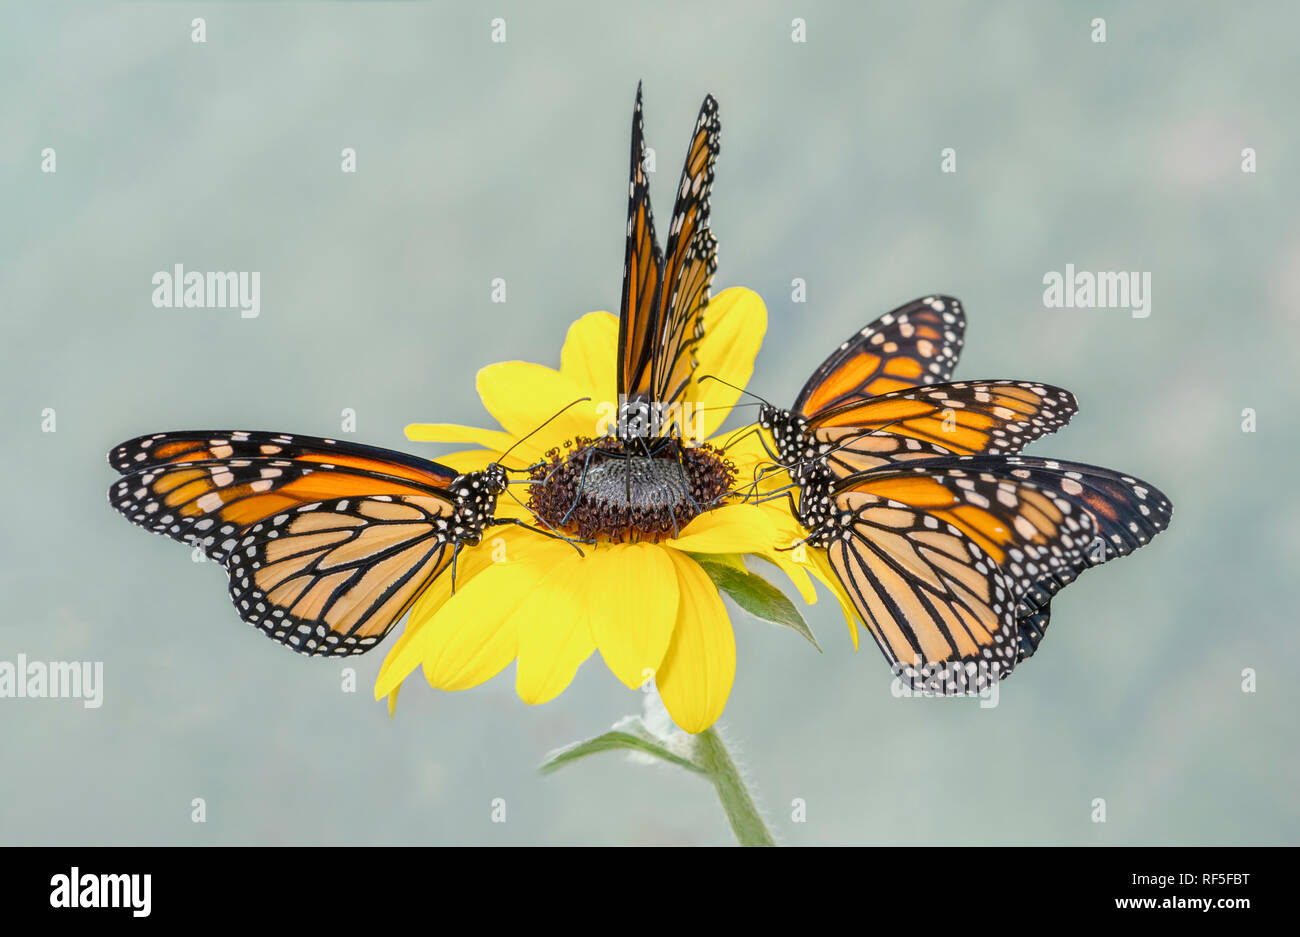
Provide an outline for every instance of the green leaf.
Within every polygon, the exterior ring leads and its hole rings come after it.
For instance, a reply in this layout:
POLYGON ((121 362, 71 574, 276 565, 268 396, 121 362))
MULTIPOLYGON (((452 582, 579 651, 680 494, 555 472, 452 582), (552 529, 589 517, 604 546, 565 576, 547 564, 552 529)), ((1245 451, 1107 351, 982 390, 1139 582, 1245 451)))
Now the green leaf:
POLYGON ((821 653, 820 647, 806 622, 789 598, 766 579, 748 570, 738 554, 691 554, 693 558, 709 576, 716 586, 732 598, 741 608, 760 619, 790 628, 804 637, 821 653))
POLYGON ((741 574, 745 574, 749 572, 745 565, 743 558, 740 554, 731 553, 727 554, 692 554, 693 558, 701 564, 710 563, 725 566, 741 574))
POLYGON ((539 768, 540 774, 549 774, 578 759, 605 751, 624 750, 639 752, 653 756, 696 773, 706 773, 699 765, 668 750, 659 738, 647 729, 639 717, 629 717, 618 724, 614 729, 599 736, 559 748, 548 754, 539 768))

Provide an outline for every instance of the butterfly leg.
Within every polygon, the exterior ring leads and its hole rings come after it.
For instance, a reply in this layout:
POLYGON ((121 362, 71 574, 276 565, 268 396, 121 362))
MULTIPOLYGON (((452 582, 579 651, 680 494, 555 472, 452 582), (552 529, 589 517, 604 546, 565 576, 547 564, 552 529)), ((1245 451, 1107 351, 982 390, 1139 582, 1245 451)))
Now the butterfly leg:
POLYGON ((697 515, 703 513, 704 509, 695 499, 690 492, 690 484, 686 474, 684 453, 685 451, 680 442, 675 441, 676 454, 676 462, 681 480, 683 484, 683 489, 686 496, 695 510, 697 515))
POLYGON ((568 537, 557 531, 544 529, 529 524, 517 518, 502 518, 493 520, 493 525, 512 524, 553 539, 561 540, 574 547, 580 556, 586 556, 577 544, 582 543, 593 544, 595 540, 578 540, 568 537))
MULTIPOLYGON (((783 494, 788 502, 788 508, 794 518, 799 519, 801 515, 792 490, 795 486, 791 485, 773 493, 763 500, 772 500, 783 494)), ((780 549, 793 549, 798 546, 808 542, 817 531, 813 530, 808 536, 798 541, 787 548, 777 548, 780 549)))
MULTIPOLYGON (((742 492, 746 492, 742 497, 742 501, 748 503, 751 497, 757 497, 757 487, 767 475, 775 474, 783 470, 781 466, 775 465, 756 470, 752 481, 730 492, 731 495, 738 495, 742 492)), ((759 501, 755 503, 763 503, 759 501)))
MULTIPOLYGON (((627 459, 625 472, 626 488, 627 524, 631 525, 633 515, 631 506, 633 502, 631 482, 632 464, 632 455, 624 457, 627 459)), ((641 456, 647 459, 653 459, 656 451, 651 449, 644 436, 637 436, 636 440, 641 450, 641 456)), ((674 536, 676 536, 676 525, 673 518, 674 536)))
MULTIPOLYGON (((676 510, 674 508, 669 510, 669 517, 673 532, 673 537, 676 538, 680 535, 678 525, 676 519, 676 510)), ((680 447, 678 450, 678 459, 677 463, 688 499, 690 499, 689 486, 680 462, 680 447)), ((694 499, 691 500, 694 505, 694 499)), ((698 506, 696 507, 699 514, 698 506)))
POLYGON ((750 503, 759 504, 767 503, 769 501, 778 499, 784 496, 791 502, 792 511, 794 508, 794 503, 792 490, 798 486, 794 483, 792 483, 767 493, 767 494, 757 499, 750 503))
MULTIPOLYGON (((628 511, 629 511, 628 522, 630 525, 630 506, 632 502, 631 469, 632 463, 629 455, 625 459, 625 504, 629 506, 628 511)), ((642 438, 636 437, 642 448, 648 452, 648 447, 642 438)))
POLYGON ((759 430, 758 435, 761 444, 765 451, 772 460, 780 465, 780 458, 772 449, 768 443, 764 434, 759 430))
POLYGON ((458 556, 462 546, 462 542, 458 541, 454 544, 451 575, 451 595, 454 596, 456 589, 456 577, 458 556))
POLYGON ((573 503, 561 520, 560 524, 567 524, 573 512, 577 507, 581 500, 583 490, 588 470, 592 456, 596 450, 593 448, 589 448, 584 459, 584 464, 573 503))
POLYGON ((798 539, 788 546, 782 547, 778 547, 772 548, 778 552, 789 552, 797 549, 809 543, 815 531, 806 537, 798 539))
POLYGON ((758 425, 754 424, 747 429, 739 430, 720 447, 723 452, 727 451, 734 445, 748 436, 760 431, 758 425))

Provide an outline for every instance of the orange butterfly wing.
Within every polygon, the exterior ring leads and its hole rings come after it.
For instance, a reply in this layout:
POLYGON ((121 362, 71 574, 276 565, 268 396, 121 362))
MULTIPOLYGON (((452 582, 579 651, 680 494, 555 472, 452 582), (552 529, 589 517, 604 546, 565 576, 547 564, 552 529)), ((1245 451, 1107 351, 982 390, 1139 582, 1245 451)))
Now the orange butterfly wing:
POLYGON ((231 598, 242 618, 273 638, 303 653, 337 655, 363 652, 381 640, 427 587, 451 563, 456 551, 446 533, 448 522, 445 501, 425 496, 368 496, 311 502, 277 514, 242 531, 227 561, 231 598))
POLYGON ((136 525, 198 547, 227 568, 232 600, 242 618, 278 641, 303 653, 340 655, 364 652, 381 640, 429 583, 451 563, 455 551, 452 527, 459 499, 447 488, 459 477, 452 469, 404 453, 307 436, 241 431, 193 431, 143 436, 114 448, 108 460, 124 476, 108 490, 111 505, 136 525))
POLYGON ((716 268, 717 243, 708 226, 710 194, 720 137, 717 101, 706 96, 687 152, 670 227, 667 250, 662 254, 656 241, 644 160, 645 149, 640 85, 633 116, 628 219, 618 341, 618 392, 630 402, 670 405, 681 401, 694 375, 697 347, 703 336, 703 313, 709 301, 711 281, 716 268))
POLYGON ((629 400, 649 400, 653 394, 652 373, 654 356, 661 329, 656 300, 660 287, 663 259, 655 235, 647 178, 644 166, 644 138, 641 88, 638 84, 632 124, 631 163, 624 271, 618 334, 617 392, 629 400))
POLYGON ((1078 410, 1074 396, 1062 388, 1038 383, 1001 380, 934 384, 865 397, 816 414, 807 428, 834 477, 842 477, 890 462, 949 455, 1018 453, 1025 445, 1064 426, 1078 410))
POLYGON ((1038 645, 1052 596, 1086 569, 1136 550, 1169 525, 1173 507, 1164 494, 1144 481, 1095 466, 1020 456, 969 456, 908 463, 847 478, 835 491, 836 522, 821 531, 832 567, 888 660, 905 680, 925 692, 971 692, 1003 677, 1038 645))
POLYGON ((404 453, 309 436, 249 431, 187 431, 138 437, 115 448, 108 457, 111 465, 126 476, 109 489, 110 504, 135 524, 185 543, 199 541, 212 558, 223 561, 228 550, 221 544, 237 531, 291 507, 351 495, 389 495, 432 496, 452 504, 445 490, 458 474, 449 468, 404 453))
POLYGON ((719 107, 711 94, 703 102, 684 164, 671 224, 657 302, 659 319, 663 324, 662 346, 654 357, 654 390, 657 401, 667 404, 679 402, 693 378, 697 363, 696 350, 704 334, 703 315, 709 301, 711 281, 717 266, 717 241, 709 229, 710 197, 720 139, 719 107))
POLYGON ((949 380, 961 350, 966 321, 961 302, 952 297, 935 295, 912 301, 884 315, 848 339, 817 369, 801 391, 794 408, 797 414, 810 419, 827 410, 853 402, 860 398, 949 380))

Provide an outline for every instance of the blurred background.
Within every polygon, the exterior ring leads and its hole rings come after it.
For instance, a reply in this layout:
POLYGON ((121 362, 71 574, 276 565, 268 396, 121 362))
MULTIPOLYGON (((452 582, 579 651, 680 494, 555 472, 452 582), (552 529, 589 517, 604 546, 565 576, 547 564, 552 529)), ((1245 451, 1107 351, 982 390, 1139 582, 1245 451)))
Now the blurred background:
POLYGON ((1073 389, 1082 408, 1070 427, 1030 451, 1112 466, 1157 483, 1176 504, 1172 528, 1134 556, 1086 576, 1055 599, 1051 633, 1039 654, 1001 686, 1000 701, 894 699, 886 663, 867 640, 856 655, 830 596, 805 611, 826 652, 736 610, 738 674, 722 724, 786 844, 1279 844, 1299 839, 1295 585, 1300 526, 1294 471, 1300 290, 1300 125, 1295 121, 1300 13, 1292 4, 759 3, 643 5, 499 3, 15 4, 0 8, 0 310, 0 464, 6 495, 0 539, 0 659, 104 661, 104 701, 0 699, 0 843, 727 844, 731 835, 712 791, 698 778, 608 754, 542 779, 534 769, 549 749, 602 731, 641 703, 593 658, 557 701, 532 709, 515 698, 512 667, 484 687, 449 695, 412 678, 392 719, 370 693, 384 651, 357 658, 357 693, 341 692, 341 663, 301 658, 257 635, 229 607, 223 572, 174 542, 133 529, 106 505, 108 448, 137 433, 186 428, 261 428, 338 437, 343 408, 357 412, 355 440, 436 457, 444 449, 403 440, 411 421, 488 422, 472 387, 479 366, 516 357, 557 366, 565 329, 581 312, 617 308, 625 226, 629 116, 637 80, 645 80, 647 138, 657 155, 653 192, 663 237, 685 144, 704 93, 718 97, 724 130, 712 212, 722 260, 714 289, 745 284, 766 298, 771 325, 750 388, 783 402, 846 335, 907 299, 942 290, 965 301, 970 324, 957 378, 1035 378, 1073 389), (174 267, 261 272, 261 311, 153 308, 151 276, 174 267), (1151 314, 1043 307, 1044 273, 1077 269, 1152 273, 1151 314), (491 823, 492 799, 506 799, 508 822, 491 823), (343 147, 355 149, 357 172, 341 172, 343 147), (57 173, 41 172, 43 149, 55 149, 57 173), (193 798, 206 801, 206 823, 191 822, 193 798), (491 302, 496 277, 507 281, 507 303, 491 302), (193 18, 205 18, 206 42, 192 42, 193 18), (805 280, 807 303, 791 302, 794 279, 805 280), (1256 411, 1257 432, 1242 432, 1244 409, 1256 411), (949 146, 958 171, 940 172, 949 146), (1248 146, 1259 171, 1241 171, 1248 146))

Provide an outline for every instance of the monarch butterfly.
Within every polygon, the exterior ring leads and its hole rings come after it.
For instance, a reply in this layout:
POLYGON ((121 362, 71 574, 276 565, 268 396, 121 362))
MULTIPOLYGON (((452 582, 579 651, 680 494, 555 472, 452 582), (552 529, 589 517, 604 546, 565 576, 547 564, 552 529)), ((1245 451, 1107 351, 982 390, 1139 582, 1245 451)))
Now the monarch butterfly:
MULTIPOLYGON (((830 563, 888 660, 916 689, 938 693, 943 687, 976 690, 1034 653, 1049 623, 1051 596, 1081 571, 1074 559, 1091 556, 1095 564, 1131 551, 1120 547, 1126 533, 1148 539, 1168 524, 1169 501, 1151 485, 1105 470, 1073 463, 1013 458, 1026 444, 1065 425, 1078 409, 1069 391, 1036 382, 996 381, 948 382, 962 345, 965 317, 959 300, 931 295, 892 310, 845 342, 814 373, 789 411, 763 403, 757 424, 772 435, 774 461, 787 470, 799 496, 791 509, 810 533, 805 543, 828 549, 830 563), (1050 537, 1078 540, 1090 530, 1112 537, 1091 554, 1070 553, 1071 562, 1057 568, 1035 554, 1050 537), (929 499, 914 503, 883 495, 897 477, 911 478, 909 492, 924 486, 908 473, 935 475, 929 499), (1028 539, 1012 547, 1018 557, 992 547, 1009 530, 1028 539), (939 586, 958 588, 958 565, 968 567, 967 598, 939 586), (950 481, 970 503, 946 502, 940 488, 950 481), (981 510, 987 513, 969 530, 957 521, 981 510), (1124 517, 1136 530, 1111 529, 1124 517), (1052 573, 1039 581, 1033 571, 1050 567, 1052 573), (1018 505, 1025 517, 1006 513, 1018 505)), ((1067 550, 1053 540, 1050 550, 1067 550)))
POLYGON ((461 549, 478 544, 488 525, 524 522, 494 516, 497 500, 508 484, 505 467, 494 462, 481 472, 459 473, 443 465, 400 452, 309 436, 247 431, 185 431, 141 436, 114 447, 108 455, 110 465, 123 475, 107 492, 112 506, 134 524, 199 548, 228 569, 230 596, 241 618, 281 643, 305 654, 342 656, 363 653, 380 642, 430 583, 454 563, 461 549))
POLYGON ((706 96, 700 110, 684 162, 665 251, 661 252, 656 239, 646 171, 641 88, 639 84, 633 112, 628 217, 618 336, 617 386, 621 414, 635 422, 630 432, 621 418, 619 436, 667 435, 681 424, 675 404, 681 404, 697 364, 695 353, 704 333, 703 315, 710 299, 710 285, 717 266, 717 242, 709 227, 710 197, 720 138, 719 107, 712 95, 706 96))
POLYGON ((655 233, 646 168, 641 88, 638 84, 632 120, 628 215, 616 356, 618 416, 614 430, 603 439, 577 439, 571 453, 556 453, 535 471, 528 504, 544 522, 583 538, 602 535, 614 542, 657 538, 677 531, 729 489, 733 475, 709 446, 688 446, 686 393, 697 367, 696 350, 704 334, 703 320, 716 267, 717 242, 709 227, 709 202, 720 138, 719 107, 712 95, 706 96, 697 117, 681 175, 665 251, 661 251, 655 233))

